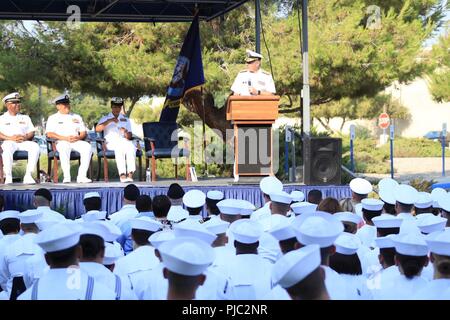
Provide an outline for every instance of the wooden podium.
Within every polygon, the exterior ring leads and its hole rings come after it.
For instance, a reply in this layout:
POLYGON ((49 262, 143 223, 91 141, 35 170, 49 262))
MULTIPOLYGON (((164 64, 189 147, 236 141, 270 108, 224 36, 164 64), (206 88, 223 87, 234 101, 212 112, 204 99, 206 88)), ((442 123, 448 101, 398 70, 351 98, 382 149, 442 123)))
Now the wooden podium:
POLYGON ((273 158, 272 151, 272 125, 278 117, 279 96, 230 96, 227 103, 227 120, 231 120, 234 130, 234 150, 235 164, 234 175, 241 175, 255 176, 263 175, 273 175, 273 171, 272 162, 273 158))

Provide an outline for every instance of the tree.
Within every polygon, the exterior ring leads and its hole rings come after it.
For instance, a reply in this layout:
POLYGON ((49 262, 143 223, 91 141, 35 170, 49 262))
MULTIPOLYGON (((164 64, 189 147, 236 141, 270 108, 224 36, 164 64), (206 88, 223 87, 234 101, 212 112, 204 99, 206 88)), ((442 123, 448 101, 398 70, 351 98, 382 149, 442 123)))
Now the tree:
POLYGON ((431 55, 432 59, 432 72, 430 72, 429 77, 430 81, 429 82, 431 93, 434 99, 439 102, 443 102, 450 101, 450 38, 449 27, 447 27, 446 33, 440 37, 439 42, 435 45, 433 47, 431 55))

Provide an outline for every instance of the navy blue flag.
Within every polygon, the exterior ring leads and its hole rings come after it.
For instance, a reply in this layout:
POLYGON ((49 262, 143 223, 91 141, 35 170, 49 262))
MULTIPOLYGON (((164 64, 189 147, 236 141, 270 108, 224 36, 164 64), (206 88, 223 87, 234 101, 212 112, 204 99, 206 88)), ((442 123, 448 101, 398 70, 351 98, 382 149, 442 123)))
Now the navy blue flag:
POLYGON ((164 121, 175 122, 177 118, 181 101, 187 92, 194 90, 201 90, 202 85, 205 83, 204 76, 200 43, 200 39, 198 15, 196 15, 193 20, 185 39, 178 57, 172 79, 169 85, 167 92, 163 110, 162 110, 159 121, 164 121))

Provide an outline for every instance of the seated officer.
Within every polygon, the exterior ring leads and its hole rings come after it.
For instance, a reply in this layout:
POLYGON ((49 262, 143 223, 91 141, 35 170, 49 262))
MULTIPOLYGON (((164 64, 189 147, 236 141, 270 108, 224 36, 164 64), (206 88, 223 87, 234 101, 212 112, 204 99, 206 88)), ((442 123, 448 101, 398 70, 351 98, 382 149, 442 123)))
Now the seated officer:
POLYGON ((116 163, 120 177, 121 182, 133 182, 133 174, 136 169, 135 163, 136 157, 136 146, 131 142, 132 137, 131 124, 129 119, 120 112, 124 104, 123 99, 114 97, 111 101, 111 113, 101 118, 98 125, 96 127, 96 132, 104 132, 104 137, 106 141, 106 146, 108 150, 113 150, 115 154, 116 163))
POLYGON ((81 116, 70 112, 70 96, 66 94, 58 97, 54 100, 58 112, 50 116, 48 119, 46 127, 47 136, 57 140, 56 148, 59 153, 62 168, 64 176, 63 183, 71 183, 70 168, 70 154, 72 150, 79 152, 81 156, 77 179, 77 183, 89 183, 93 181, 86 176, 92 154, 91 145, 87 142, 82 140, 86 137, 86 128, 81 116))
POLYGON ((9 184, 12 183, 12 173, 13 155, 15 151, 19 150, 28 152, 28 161, 25 174, 23 180, 23 184, 34 184, 35 180, 32 178, 32 174, 39 158, 39 147, 37 143, 32 141, 34 134, 35 128, 32 123, 30 117, 19 113, 21 100, 19 93, 16 92, 6 95, 2 100, 8 111, 0 116, 0 140, 4 140, 2 147, 3 151, 2 155, 4 172, 6 177, 5 184, 9 184))

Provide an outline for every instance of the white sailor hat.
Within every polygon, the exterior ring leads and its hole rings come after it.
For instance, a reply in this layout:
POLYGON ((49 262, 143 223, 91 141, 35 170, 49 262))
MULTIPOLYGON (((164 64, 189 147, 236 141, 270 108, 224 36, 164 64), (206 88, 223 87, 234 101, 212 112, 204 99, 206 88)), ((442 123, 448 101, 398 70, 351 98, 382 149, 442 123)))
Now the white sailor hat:
POLYGON ((292 229, 291 221, 290 219, 286 217, 281 215, 276 215, 281 217, 279 222, 269 230, 269 232, 273 237, 279 241, 288 240, 286 239, 296 238, 295 233, 293 227, 292 229))
POLYGON ((360 239, 356 235, 345 232, 344 232, 335 240, 334 244, 336 248, 336 252, 345 255, 351 255, 355 254, 362 244, 360 239))
POLYGON ((107 215, 107 212, 105 211, 92 210, 87 212, 82 216, 83 221, 90 221, 105 220, 107 215))
POLYGON ((291 204, 291 203, 293 199, 292 199, 291 195, 286 192, 282 191, 277 191, 269 194, 270 198, 272 202, 276 202, 286 204, 291 204))
POLYGON ((203 226, 209 231, 217 235, 221 234, 226 233, 230 224, 230 223, 221 219, 217 216, 212 216, 209 220, 203 223, 203 226))
POLYGON ((409 185, 402 184, 393 190, 395 197, 396 201, 399 202, 403 204, 410 205, 415 203, 418 197, 418 191, 413 187, 409 185))
POLYGON ((417 232, 412 230, 410 232, 402 234, 402 233, 392 237, 394 244, 396 252, 404 255, 415 256, 426 256, 428 253, 428 247, 424 237, 417 228, 417 232))
POLYGON ((90 198, 96 198, 94 197, 101 198, 99 193, 97 192, 89 192, 85 194, 83 198, 83 200, 90 198))
POLYGON ((290 206, 293 212, 297 215, 316 212, 317 206, 317 205, 312 203, 306 202, 298 202, 294 203, 290 206))
POLYGON ((18 92, 14 92, 9 94, 4 97, 3 97, 2 101, 5 105, 8 102, 20 102, 22 98, 18 92))
POLYGON ((417 226, 420 230, 422 233, 429 234, 437 231, 441 231, 445 229, 447 221, 447 219, 430 213, 422 213, 424 214, 419 214, 417 217, 417 226))
POLYGON ((262 59, 263 57, 262 55, 258 53, 248 49, 246 49, 246 62, 251 62, 258 59, 262 59))
POLYGON ((121 234, 120 229, 114 225, 117 229, 111 227, 107 224, 111 224, 110 222, 100 221, 94 221, 92 222, 82 222, 82 226, 81 235, 89 234, 98 236, 102 238, 106 242, 112 242, 116 240, 121 234))
POLYGON ((181 207, 182 206, 171 206, 167 215, 167 220, 177 223, 185 219, 189 216, 189 212, 181 207))
POLYGON ((58 223, 42 231, 36 235, 35 239, 35 243, 39 245, 45 252, 54 252, 64 250, 73 247, 79 243, 80 235, 80 229, 76 227, 73 227, 77 224, 68 223, 62 222, 64 223, 58 223))
POLYGON ((272 283, 275 285, 279 285, 284 288, 289 288, 293 286, 304 279, 319 267, 321 262, 320 248, 318 245, 312 244, 289 252, 284 255, 277 261, 272 269, 272 283))
POLYGON ((240 201, 236 199, 224 199, 217 203, 217 206, 219 210, 222 214, 235 215, 240 215, 241 207, 242 206, 240 201))
POLYGON ((418 192, 418 196, 414 205, 417 208, 421 208, 421 209, 425 208, 432 207, 433 203, 433 200, 430 193, 424 192, 418 192))
POLYGON ((191 208, 196 208, 201 207, 205 204, 206 198, 206 196, 202 191, 194 189, 196 190, 191 190, 185 193, 182 199, 183 199, 183 203, 186 207, 191 208))
POLYGON ((430 251, 433 253, 440 255, 446 256, 450 256, 450 229, 444 229, 446 230, 434 232, 428 235, 425 239, 430 251))
POLYGON ((352 212, 351 212, 345 211, 347 212, 338 212, 333 215, 342 222, 350 222, 358 225, 359 224, 362 222, 362 218, 358 215, 352 212))
POLYGON ((380 189, 378 194, 381 200, 388 204, 395 205, 396 203, 396 199, 394 195, 395 186, 393 189, 387 188, 380 189))
POLYGON ((176 237, 193 237, 201 240, 205 242, 210 245, 211 245, 218 236, 214 233, 210 232, 207 228, 200 223, 196 221, 192 221, 191 219, 188 219, 173 226, 174 233, 176 237))
POLYGON ((31 209, 33 210, 27 210, 18 214, 18 218, 20 219, 20 223, 27 224, 35 223, 42 218, 43 214, 43 213, 35 209, 31 209))
POLYGON ((351 190, 355 193, 363 195, 366 195, 372 192, 373 188, 370 182, 365 179, 361 178, 355 178, 351 180, 349 185, 351 190))
POLYGON ((110 238, 109 239, 105 239, 105 241, 110 241, 108 242, 115 241, 121 234, 122 236, 122 232, 121 229, 112 222, 108 220, 104 221, 95 221, 95 223, 104 225, 105 226, 108 228, 110 234, 110 238))
POLYGON ((206 195, 207 198, 213 200, 222 200, 224 199, 224 195, 223 192, 216 190, 210 190, 212 191, 208 191, 206 195))
POLYGON ((362 209, 373 211, 381 211, 383 208, 384 204, 382 200, 371 198, 361 199, 362 209))
POLYGON ((55 98, 52 102, 55 104, 66 103, 70 103, 70 96, 67 94, 63 94, 55 98))
POLYGON ((448 212, 450 212, 450 194, 447 194, 443 195, 443 194, 439 196, 437 202, 438 200, 439 208, 440 208, 448 212))
POLYGON ((398 182, 391 178, 386 177, 386 178, 381 179, 378 183, 378 190, 380 191, 384 189, 390 190, 394 189, 399 185, 398 182))
POLYGON ((152 234, 148 239, 150 243, 154 248, 158 249, 161 244, 167 241, 175 239, 175 234, 173 230, 166 229, 166 230, 159 231, 152 234))
POLYGON ((379 216, 373 218, 372 221, 376 228, 400 228, 401 225, 403 221, 404 220, 396 216, 389 214, 384 213, 379 216))
POLYGON ((161 255, 163 265, 170 271, 178 274, 190 276, 195 276, 203 274, 206 270, 213 262, 215 258, 215 253, 211 246, 201 240, 190 237, 179 237, 165 242, 160 245, 158 249, 161 255))
POLYGON ((118 246, 112 243, 105 242, 105 252, 103 260, 103 265, 111 265, 115 263, 118 259, 124 256, 123 252, 120 248, 120 245, 118 246))
POLYGON ((233 235, 235 240, 242 243, 246 244, 250 244, 258 242, 263 233, 263 229, 260 223, 254 220, 248 219, 242 219, 234 221, 230 226, 229 229, 233 235))
POLYGON ((111 99, 111 103, 114 104, 119 105, 123 105, 124 103, 124 99, 120 97, 112 97, 111 99))
POLYGON ((281 181, 274 176, 268 176, 263 178, 262 178, 259 185, 260 186, 260 190, 265 194, 269 195, 271 193, 281 191, 283 190, 283 185, 281 181))
POLYGON ((292 201, 297 202, 301 202, 305 200, 305 196, 303 192, 301 191, 295 190, 290 193, 290 194, 292 198, 292 201))
POLYGON ((146 216, 143 216, 138 218, 130 219, 130 225, 132 229, 136 229, 149 231, 154 232, 161 230, 163 226, 160 222, 156 220, 146 216))
POLYGON ((19 213, 21 212, 14 210, 7 210, 0 212, 0 221, 4 220, 5 219, 10 218, 19 219, 19 213))
POLYGON ((251 215, 256 208, 252 203, 246 200, 237 200, 239 204, 240 207, 239 212, 241 215, 242 216, 247 216, 251 215))
POLYGON ((378 237, 374 239, 375 245, 380 249, 390 248, 394 248, 395 246, 393 241, 392 239, 397 235, 391 234, 384 237, 378 237))
POLYGON ((338 236, 342 233, 344 229, 343 225, 340 220, 328 213, 320 211, 317 211, 313 213, 303 214, 296 217, 293 223, 293 227, 298 241, 304 245, 317 244, 322 248, 328 247, 333 245, 338 236))
POLYGON ((436 208, 440 208, 439 203, 439 199, 446 196, 447 195, 447 191, 444 190, 446 189, 440 188, 436 188, 431 191, 431 195, 433 202, 433 207, 436 208))

